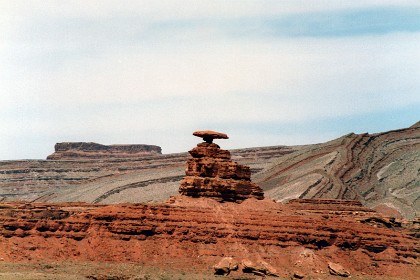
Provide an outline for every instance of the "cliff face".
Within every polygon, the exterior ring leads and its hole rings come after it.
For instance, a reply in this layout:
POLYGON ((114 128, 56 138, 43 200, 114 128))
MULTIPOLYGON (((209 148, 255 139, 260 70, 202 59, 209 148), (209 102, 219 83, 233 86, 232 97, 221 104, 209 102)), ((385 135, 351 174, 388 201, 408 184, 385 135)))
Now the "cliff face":
POLYGON ((177 268, 181 270, 190 269, 213 273, 211 267, 224 257, 229 256, 239 261, 247 259, 253 262, 264 261, 276 269, 281 277, 290 277, 296 270, 310 277, 325 278, 329 262, 341 264, 352 276, 375 275, 397 276, 407 279, 413 279, 419 253, 418 239, 407 234, 406 226, 384 217, 354 201, 325 201, 297 200, 284 205, 267 200, 248 199, 240 204, 228 202, 222 204, 210 198, 192 198, 183 196, 170 199, 169 203, 151 205, 141 204, 111 205, 107 206, 69 203, 59 204, 38 204, 6 203, 0 204, 0 257, 6 261, 55 261, 60 260, 130 262, 140 262, 145 265, 177 268))
POLYGON ((55 144, 55 152, 46 158, 50 160, 63 160, 86 159, 118 158, 137 157, 152 155, 161 154, 161 147, 152 145, 137 144, 129 145, 109 145, 109 146, 91 142, 64 142, 55 144))

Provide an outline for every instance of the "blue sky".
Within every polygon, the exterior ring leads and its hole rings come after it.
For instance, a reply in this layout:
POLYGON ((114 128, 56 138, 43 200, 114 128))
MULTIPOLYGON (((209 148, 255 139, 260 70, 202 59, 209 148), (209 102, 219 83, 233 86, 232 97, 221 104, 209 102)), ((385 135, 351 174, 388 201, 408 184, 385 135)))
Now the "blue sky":
POLYGON ((219 130, 228 134, 231 139, 220 143, 224 148, 301 144, 323 142, 351 132, 378 132, 410 126, 420 118, 420 1, 329 1, 325 0, 291 1, 217 1, 7 1, 0 1, 0 159, 46 158, 57 141, 92 141, 105 144, 140 143, 161 145, 164 153, 187 151, 198 142, 190 133, 200 129, 219 130))

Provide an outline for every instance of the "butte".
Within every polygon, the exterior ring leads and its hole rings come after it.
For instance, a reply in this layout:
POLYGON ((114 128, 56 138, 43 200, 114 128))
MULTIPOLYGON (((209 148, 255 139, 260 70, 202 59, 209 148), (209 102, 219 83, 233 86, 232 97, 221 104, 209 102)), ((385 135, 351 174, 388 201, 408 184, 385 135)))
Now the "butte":
POLYGON ((189 151, 192 158, 189 158, 187 162, 186 175, 182 181, 179 190, 181 195, 193 197, 205 197, 212 198, 220 202, 226 201, 237 202, 241 202, 248 198, 264 199, 263 190, 251 181, 251 172, 248 166, 241 165, 231 160, 231 155, 229 151, 221 149, 217 144, 213 143, 213 139, 228 139, 227 134, 213 131, 207 130, 205 131, 196 131, 192 135, 202 138, 205 142, 199 143, 196 147, 189 151))

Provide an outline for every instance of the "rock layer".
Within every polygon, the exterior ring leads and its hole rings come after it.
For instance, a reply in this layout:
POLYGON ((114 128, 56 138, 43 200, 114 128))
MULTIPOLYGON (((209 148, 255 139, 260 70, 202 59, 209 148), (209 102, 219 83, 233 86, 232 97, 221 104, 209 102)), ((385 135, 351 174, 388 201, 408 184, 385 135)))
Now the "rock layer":
POLYGON ((172 199, 167 204, 129 204, 108 206, 76 203, 58 204, 0 203, 0 258, 6 261, 55 261, 59 260, 129 262, 140 262, 144 265, 200 270, 213 274, 213 265, 218 263, 222 258, 228 256, 239 262, 246 259, 256 264, 264 262, 278 271, 280 277, 289 277, 297 270, 310 277, 320 278, 327 272, 329 262, 342 265, 352 276, 377 275, 398 276, 402 279, 413 279, 420 255, 418 239, 405 234, 402 225, 352 201, 342 201, 296 200, 289 204, 275 203, 269 200, 248 199, 241 203, 219 203, 211 199, 180 196, 172 199))
POLYGON ((161 147, 153 145, 136 144, 120 145, 106 145, 90 142, 64 142, 55 144, 55 152, 46 158, 50 160, 63 160, 86 159, 116 158, 139 157, 144 156, 161 154, 161 147))
POLYGON ((179 191, 182 195, 194 197, 209 197, 221 201, 243 201, 244 199, 251 198, 264 199, 263 190, 251 181, 251 169, 247 166, 241 165, 230 160, 231 156, 229 151, 220 149, 218 145, 210 141, 199 144, 189 152, 192 156, 187 163, 186 175, 182 181, 179 191))

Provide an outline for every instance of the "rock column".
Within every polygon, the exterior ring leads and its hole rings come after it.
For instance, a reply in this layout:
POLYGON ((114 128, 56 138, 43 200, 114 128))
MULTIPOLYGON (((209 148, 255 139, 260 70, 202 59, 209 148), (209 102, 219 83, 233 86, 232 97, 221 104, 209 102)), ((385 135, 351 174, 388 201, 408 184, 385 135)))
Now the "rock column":
POLYGON ((192 156, 187 163, 186 175, 182 181, 179 191, 182 195, 194 197, 209 197, 221 201, 227 201, 240 202, 248 198, 264 199, 264 195, 261 188, 251 181, 251 176, 250 167, 237 164, 231 160, 231 156, 229 151, 221 149, 217 144, 213 143, 213 139, 228 139, 227 135, 212 131, 198 131, 193 135, 203 138, 206 142, 201 143, 189 152, 192 156))

